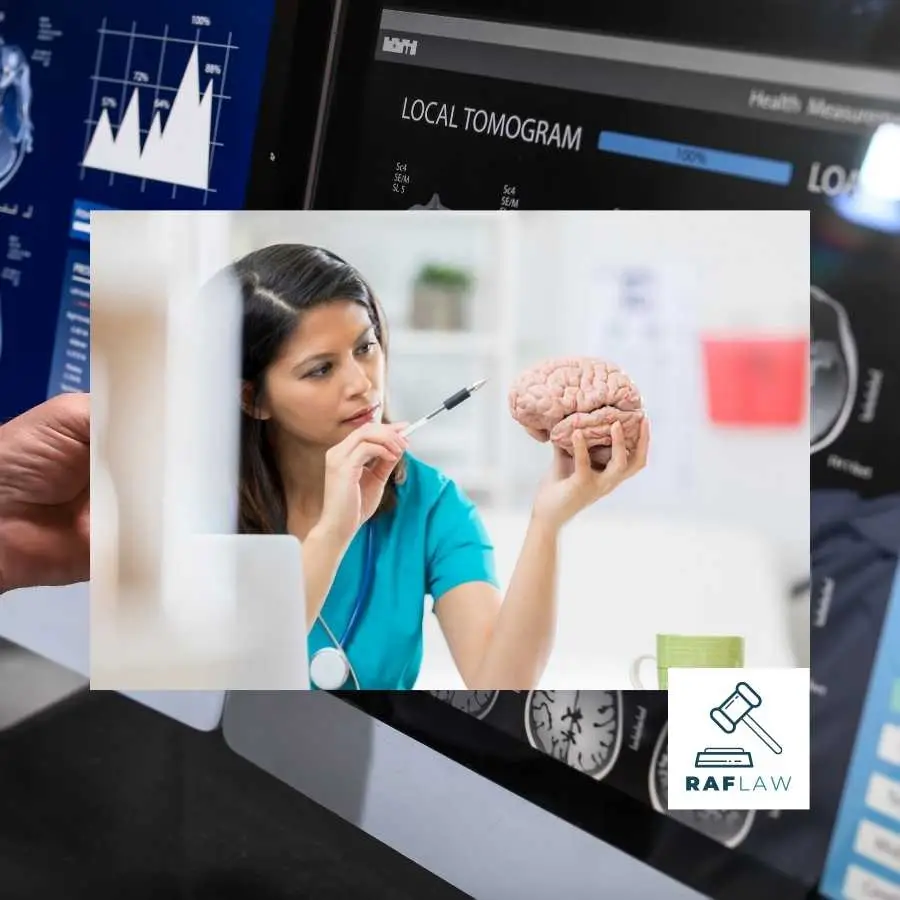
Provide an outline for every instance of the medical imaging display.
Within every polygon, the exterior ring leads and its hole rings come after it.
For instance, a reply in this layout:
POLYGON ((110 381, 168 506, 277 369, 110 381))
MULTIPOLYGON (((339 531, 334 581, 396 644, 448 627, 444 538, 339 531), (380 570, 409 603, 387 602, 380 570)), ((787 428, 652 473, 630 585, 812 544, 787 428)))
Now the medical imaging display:
MULTIPOLYGON (((879 842, 900 857, 900 816, 873 809, 867 800, 875 777, 900 783, 900 543, 900 199, 896 176, 900 147, 900 0, 836 0, 757 4, 769 17, 735 24, 733 33, 714 0, 686 4, 654 33, 600 28, 599 19, 628 10, 569 3, 562 22, 548 3, 543 22, 491 20, 487 0, 474 15, 437 14, 370 4, 348 4, 335 47, 335 82, 307 196, 295 199, 316 208, 402 210, 440 215, 443 210, 794 209, 810 210, 810 545, 812 758, 811 811, 687 814, 665 810, 666 706, 664 692, 451 691, 346 699, 379 716, 379 705, 406 706, 418 740, 466 731, 465 764, 481 772, 492 771, 471 732, 503 736, 518 749, 503 757, 520 794, 561 816, 579 808, 579 826, 600 835, 609 824, 598 798, 621 793, 648 815, 634 828, 649 858, 662 852, 656 819, 699 840, 833 899, 900 897, 900 871, 866 843, 863 825, 881 828, 879 842), (558 798, 532 779, 534 760, 581 785, 558 798), (803 25, 793 51, 781 15, 803 25), (691 38, 681 20, 691 19, 703 37, 691 38)), ((90 215, 104 209, 241 209, 257 169, 253 141, 268 108, 294 110, 295 95, 266 105, 276 0, 223 1, 203 10, 172 0, 139 4, 97 0, 0 0, 0 368, 0 422, 58 392, 90 388, 90 215)), ((641 393, 608 361, 533 370, 512 393, 510 413, 533 437, 569 446, 573 416, 597 417, 593 457, 603 464, 611 419, 622 419, 628 440, 635 440, 641 393), (569 407, 555 394, 563 384, 583 383, 569 407)))
POLYGON ((541 361, 520 374, 509 390, 508 402, 511 415, 532 437, 541 442, 550 442, 573 456, 573 434, 577 429, 584 435, 592 463, 598 468, 606 467, 611 457, 611 428, 616 421, 621 425, 626 451, 631 452, 637 448, 643 414, 641 394, 629 376, 616 364, 593 358, 566 358, 541 361))
POLYGON ((532 746, 597 780, 602 779, 616 762, 622 744, 622 700, 620 691, 533 691, 528 693, 525 703, 525 726, 528 739, 532 746))
POLYGON ((0 42, 0 190, 13 178, 26 154, 31 152, 33 145, 32 137, 30 67, 22 48, 0 42))
MULTIPOLYGON (((900 871, 858 839, 861 824, 874 822, 900 860, 900 805, 893 817, 866 804, 871 777, 891 778, 900 792, 900 585, 897 577, 900 524, 900 192, 896 175, 900 149, 900 2, 789 4, 804 30, 779 28, 774 5, 761 4, 769 17, 730 29, 718 6, 701 0, 687 14, 698 36, 692 39, 679 14, 667 23, 604 31, 598 21, 627 19, 628 12, 568 8, 510 22, 485 10, 457 16, 447 8, 389 6, 351 36, 360 77, 337 76, 347 106, 335 105, 317 169, 314 207, 425 210, 797 209, 810 211, 810 397, 811 810, 678 814, 666 809, 666 695, 655 692, 500 692, 480 721, 587 777, 579 798, 580 826, 603 832, 596 794, 614 787, 754 864, 828 898, 900 896, 900 871)), ((618 417, 635 441, 641 394, 609 361, 540 360, 510 389, 510 415, 537 440, 566 444, 570 422, 597 417, 594 454, 608 454, 608 427, 618 417)), ((430 697, 428 711, 409 711, 420 735, 461 713, 457 696, 454 711, 430 697)), ((515 788, 524 797, 546 798, 523 778, 515 788)))
POLYGON ((479 719, 484 718, 490 711, 498 695, 498 691, 437 690, 429 692, 441 701, 450 705, 479 719))
POLYGON ((756 814, 754 810, 669 810, 667 802, 668 774, 668 727, 664 726, 655 746, 648 775, 650 795, 654 808, 695 829, 730 848, 740 845, 749 833, 756 814))
POLYGON ((597 781, 604 781, 627 791, 663 813, 726 847, 735 848, 750 836, 756 814, 752 811, 669 811, 666 804, 667 736, 665 695, 658 692, 588 690, 584 691, 503 691, 491 692, 461 691, 429 692, 435 698, 524 741, 534 749, 597 781), (488 692, 495 695, 486 703, 483 698, 488 692))
POLYGON ((857 395, 858 368, 856 349, 847 313, 841 305, 814 286, 810 293, 811 363, 811 451, 817 452, 825 448, 841 435, 854 409, 857 395))
POLYGON ((90 271, 88 249, 92 209, 241 209, 251 169, 251 153, 265 73, 275 0, 215 3, 215 10, 199 10, 175 0, 136 4, 111 0, 0 0, 0 238, 5 254, 0 273, 0 422, 56 394, 90 388, 90 271))

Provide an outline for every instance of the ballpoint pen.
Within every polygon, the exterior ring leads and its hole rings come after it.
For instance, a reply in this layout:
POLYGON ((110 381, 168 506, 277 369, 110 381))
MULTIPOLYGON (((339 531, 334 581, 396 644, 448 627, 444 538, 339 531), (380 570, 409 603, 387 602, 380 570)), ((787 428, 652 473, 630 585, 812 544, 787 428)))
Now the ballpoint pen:
MULTIPOLYGON (((452 409, 462 403, 485 384, 488 379, 481 379, 470 386, 462 389, 443 401, 443 403, 431 412, 407 426, 400 434, 407 437, 442 412, 452 409)), ((365 463, 366 468, 371 468, 377 461, 377 456, 365 463)))
POLYGON ((405 428, 401 433, 402 436, 407 437, 420 428, 429 421, 444 411, 450 410, 462 403, 478 390, 486 383, 487 379, 481 379, 470 386, 462 389, 443 401, 443 403, 428 414, 422 417, 405 428))

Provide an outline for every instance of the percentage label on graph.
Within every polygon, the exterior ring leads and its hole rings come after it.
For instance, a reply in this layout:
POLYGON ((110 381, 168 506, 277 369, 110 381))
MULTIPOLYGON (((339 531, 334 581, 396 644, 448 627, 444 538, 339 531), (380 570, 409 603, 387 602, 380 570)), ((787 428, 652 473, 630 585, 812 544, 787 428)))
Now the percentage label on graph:
POLYGON ((707 164, 707 154, 702 150, 691 147, 678 147, 676 152, 678 160, 689 165, 704 166, 707 164))
POLYGON ((170 107, 170 100, 162 98, 158 98, 154 101, 153 108, 156 109, 164 109, 168 110, 170 107))
POLYGON ((108 96, 103 96, 101 99, 101 107, 106 108, 113 109, 117 108, 118 104, 116 98, 108 96))
POLYGON ((200 27, 209 27, 211 24, 211 20, 209 16, 201 15, 192 15, 192 25, 200 27))
POLYGON ((221 75, 222 70, 220 64, 206 63, 204 69, 205 73, 210 74, 221 75))
POLYGON ((142 83, 146 84, 149 83, 149 76, 147 72, 135 70, 133 74, 133 81, 137 83, 142 83))

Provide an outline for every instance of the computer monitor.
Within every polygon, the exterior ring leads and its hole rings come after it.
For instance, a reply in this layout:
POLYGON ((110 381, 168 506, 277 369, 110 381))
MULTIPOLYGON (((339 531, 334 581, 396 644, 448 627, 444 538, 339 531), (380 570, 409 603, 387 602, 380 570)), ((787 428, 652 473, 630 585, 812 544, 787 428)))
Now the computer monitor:
POLYGON ((652 882, 651 867, 712 897, 900 897, 900 592, 894 588, 900 544, 900 380, 896 336, 900 330, 900 140, 900 4, 758 0, 737 3, 529 4, 474 2, 344 3, 320 113, 315 160, 303 199, 310 207, 417 209, 795 208, 811 210, 811 297, 815 412, 811 445, 811 588, 811 596, 812 810, 686 817, 661 811, 659 783, 665 758, 666 705, 661 695, 629 693, 602 698, 470 693, 451 696, 348 694, 328 698, 387 724, 359 730, 352 716, 334 712, 334 735, 346 735, 339 774, 345 792, 292 770, 290 752, 305 753, 312 738, 291 729, 294 751, 282 741, 288 720, 323 714, 326 698, 234 698, 278 714, 276 727, 244 710, 241 717, 257 726, 251 743, 225 722, 234 744, 301 789, 352 812, 349 790, 359 802, 356 820, 475 896, 530 896, 544 866, 559 895, 582 896, 591 871, 595 893, 604 889, 602 847, 612 845, 649 864, 633 874, 633 896, 669 895, 663 882, 652 882), (559 717, 585 722, 598 707, 616 712, 604 730, 622 741, 615 761, 606 753, 569 754, 559 717), (585 868, 559 850, 559 820, 594 837, 585 868), (420 839, 448 816, 466 836, 430 843, 420 839), (393 779, 364 787, 365 760, 383 778, 389 753, 393 779), (489 880, 491 853, 504 877, 489 880), (476 813, 456 814, 463 802, 478 804, 476 813))
POLYGON ((0 1, 4 61, 17 46, 3 94, 0 232, 8 252, 0 277, 0 418, 7 418, 60 389, 83 389, 85 326, 75 301, 83 300, 85 213, 92 207, 167 207, 459 208, 796 208, 812 210, 812 291, 815 366, 823 365, 811 462, 813 492, 812 811, 761 815, 735 831, 735 818, 711 816, 712 835, 655 809, 649 769, 661 770, 665 714, 661 694, 626 693, 612 703, 623 731, 619 760, 598 779, 532 745, 527 725, 538 706, 528 695, 236 694, 225 722, 233 747, 477 896, 529 896, 537 884, 578 897, 589 883, 618 896, 674 895, 674 880, 712 897, 887 897, 898 891, 896 817, 890 805, 897 776, 899 600, 891 600, 896 561, 898 411, 896 345, 898 228, 890 159, 900 91, 900 3, 850 0, 594 4, 559 1, 529 4, 527 17, 513 0, 369 3, 325 3, 223 4, 215 11, 186 12, 173 0, 139 9, 112 0, 26 4, 0 1), (208 140, 207 178, 191 152, 161 181, 110 141, 104 122, 135 136, 129 109, 140 112, 138 135, 152 128, 154 111, 168 113, 195 64, 212 91, 185 114, 183 128, 220 124, 208 140), (26 97, 34 124, 33 149, 26 155, 20 125, 26 97), (320 27, 290 26, 299 7, 320 27), (327 61, 321 93, 312 71, 327 61), (258 727, 253 743, 239 721, 258 727))
POLYGON ((282 160, 283 92, 292 77, 308 85, 292 110, 292 133, 312 127, 320 71, 325 55, 328 23, 323 5, 295 0, 262 0, 251 4, 227 0, 202 9, 171 0, 149 3, 90 0, 74 5, 63 0, 48 0, 39 4, 0 0, 0 49, 4 71, 0 95, 0 233, 6 253, 0 277, 0 422, 57 393, 89 389, 89 265, 90 211, 94 209, 232 209, 279 206, 291 199, 287 187, 305 171, 304 159, 282 160))
MULTIPOLYGON (((27 2, 0 0, 0 240, 6 252, 0 273, 0 423, 61 392, 90 390, 90 212, 108 209, 230 209, 282 205, 279 193, 306 169, 300 157, 284 165, 282 96, 291 76, 307 83, 309 100, 300 97, 293 111, 293 133, 312 127, 318 81, 326 54, 330 9, 293 0, 266 0, 187 6, 177 0, 144 3, 103 0, 27 2)), ((89 671, 89 612, 88 585, 13 591, 0 603, 0 636, 86 676, 89 671)), ((138 692, 129 695, 201 729, 218 725, 224 694, 220 692, 138 692)))

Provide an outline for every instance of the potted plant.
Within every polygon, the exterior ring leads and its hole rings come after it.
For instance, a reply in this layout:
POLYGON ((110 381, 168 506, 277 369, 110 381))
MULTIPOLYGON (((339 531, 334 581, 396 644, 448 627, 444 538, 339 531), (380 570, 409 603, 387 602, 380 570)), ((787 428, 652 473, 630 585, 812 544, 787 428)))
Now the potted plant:
POLYGON ((412 327, 418 329, 447 330, 455 331, 462 330, 466 325, 469 297, 473 282, 472 274, 463 268, 446 264, 428 263, 423 266, 416 277, 413 287, 412 327))

